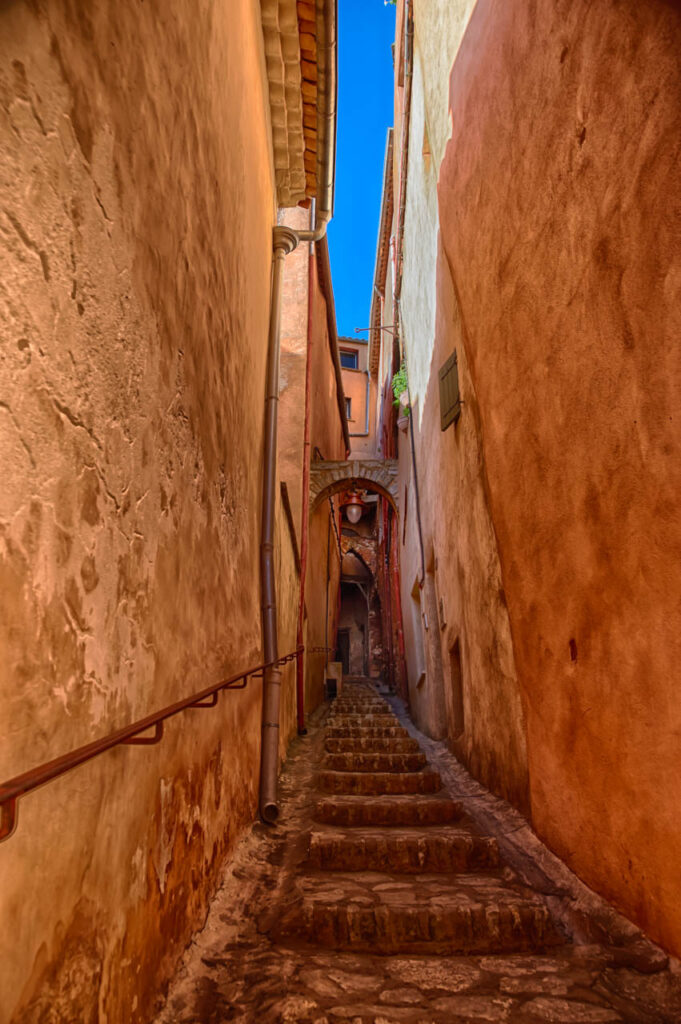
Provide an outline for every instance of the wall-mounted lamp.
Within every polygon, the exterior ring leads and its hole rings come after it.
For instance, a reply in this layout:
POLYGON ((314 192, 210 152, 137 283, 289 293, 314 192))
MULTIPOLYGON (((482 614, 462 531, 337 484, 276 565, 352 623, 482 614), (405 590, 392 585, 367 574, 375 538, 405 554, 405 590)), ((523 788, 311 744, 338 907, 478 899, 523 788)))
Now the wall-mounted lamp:
POLYGON ((358 491, 354 490, 349 492, 343 506, 348 521, 354 524, 358 523, 365 510, 365 506, 358 491))

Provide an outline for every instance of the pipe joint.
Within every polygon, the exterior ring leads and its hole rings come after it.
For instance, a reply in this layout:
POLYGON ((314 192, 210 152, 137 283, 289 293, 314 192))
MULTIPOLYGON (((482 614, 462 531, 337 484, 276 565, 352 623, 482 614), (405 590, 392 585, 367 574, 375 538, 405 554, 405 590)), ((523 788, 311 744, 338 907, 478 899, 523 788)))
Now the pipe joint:
POLYGON ((273 249, 275 254, 280 252, 285 256, 291 253, 299 244, 299 235, 292 229, 284 225, 276 225, 273 229, 273 249))
POLYGON ((331 217, 331 211, 317 210, 316 225, 313 230, 301 230, 297 232, 298 242, 319 242, 326 234, 328 224, 331 217))

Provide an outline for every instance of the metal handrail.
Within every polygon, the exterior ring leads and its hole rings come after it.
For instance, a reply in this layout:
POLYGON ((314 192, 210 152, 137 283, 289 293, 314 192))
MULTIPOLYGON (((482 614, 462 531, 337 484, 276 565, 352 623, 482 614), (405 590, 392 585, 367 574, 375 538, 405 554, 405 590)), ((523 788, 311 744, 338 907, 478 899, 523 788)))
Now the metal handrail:
POLYGON ((111 733, 104 737, 51 760, 0 784, 0 842, 10 838, 17 826, 19 798, 86 762, 119 745, 156 745, 162 739, 166 720, 190 708, 211 708, 217 705, 219 694, 222 690, 245 688, 250 678, 260 678, 266 669, 278 667, 292 661, 303 654, 305 647, 300 645, 296 650, 273 661, 259 665, 211 685, 196 693, 111 733), (155 732, 147 737, 141 735, 152 728, 155 732))

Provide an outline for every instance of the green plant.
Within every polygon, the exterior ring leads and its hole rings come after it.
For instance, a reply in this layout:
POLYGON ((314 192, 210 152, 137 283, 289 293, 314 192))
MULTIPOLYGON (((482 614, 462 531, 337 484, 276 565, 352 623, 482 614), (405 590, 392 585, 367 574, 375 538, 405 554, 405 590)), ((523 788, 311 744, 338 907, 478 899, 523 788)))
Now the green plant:
MULTIPOLYGON (((407 392, 408 385, 406 364, 404 361, 397 372, 392 379, 392 387, 394 398, 394 404, 397 408, 403 404, 400 400, 401 395, 407 392)), ((408 404, 404 406, 404 415, 409 415, 409 407, 408 404)))

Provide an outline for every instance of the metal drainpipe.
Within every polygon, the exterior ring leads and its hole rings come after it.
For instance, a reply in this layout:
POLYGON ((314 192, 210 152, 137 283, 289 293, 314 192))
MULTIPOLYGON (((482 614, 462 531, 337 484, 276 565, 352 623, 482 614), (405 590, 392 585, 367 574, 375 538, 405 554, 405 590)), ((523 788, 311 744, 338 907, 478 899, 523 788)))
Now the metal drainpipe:
MULTIPOLYGON (((275 504, 276 486, 280 348, 280 322, 283 276, 285 257, 298 245, 295 232, 283 226, 276 226, 273 232, 273 250, 272 291, 268 344, 264 453, 264 469, 260 557, 264 659, 266 663, 274 661, 278 658, 276 582, 274 558, 275 504)), ((266 822, 273 822, 278 818, 277 785, 279 762, 279 715, 281 680, 282 675, 280 669, 271 667, 265 670, 263 682, 260 794, 260 813, 266 822)))

